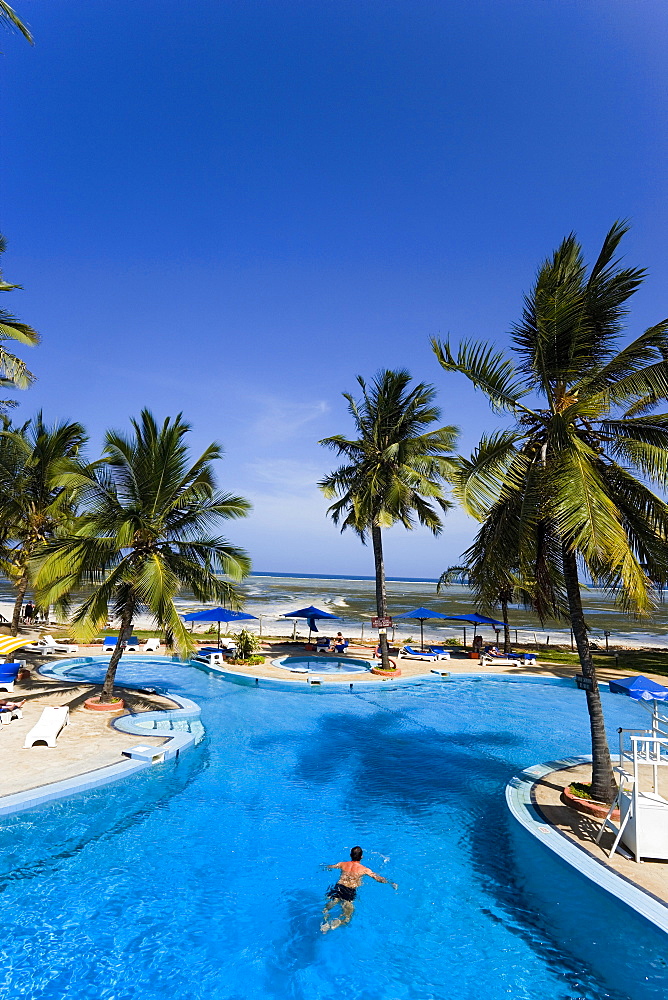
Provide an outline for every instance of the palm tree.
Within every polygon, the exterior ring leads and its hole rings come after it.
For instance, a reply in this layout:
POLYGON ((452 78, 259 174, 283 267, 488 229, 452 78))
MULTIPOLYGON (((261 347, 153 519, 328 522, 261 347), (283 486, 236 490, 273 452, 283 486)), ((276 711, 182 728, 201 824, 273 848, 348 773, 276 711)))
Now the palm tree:
POLYGON ((628 302, 644 279, 644 271, 622 267, 614 255, 628 227, 619 221, 611 227, 594 266, 587 272, 580 245, 572 233, 541 266, 519 322, 511 331, 515 359, 483 343, 463 342, 454 355, 448 342, 432 341, 436 355, 444 370, 461 372, 487 396, 494 410, 512 415, 515 425, 484 438, 473 456, 463 485, 469 509, 481 520, 501 565, 517 567, 523 579, 532 579, 538 596, 551 590, 556 603, 564 592, 585 681, 592 741, 592 794, 598 800, 611 801, 615 788, 598 686, 581 600, 579 576, 582 571, 603 582, 628 612, 648 614, 653 606, 652 581, 662 583, 668 578, 668 506, 645 483, 665 485, 668 475, 668 415, 651 412, 668 396, 668 320, 662 321, 619 350, 618 343, 628 302))
POLYGON ((3 538, 1 559, 3 570, 17 588, 10 633, 17 636, 23 600, 30 582, 30 565, 39 550, 62 528, 71 520, 74 511, 72 492, 62 486, 61 479, 85 442, 86 436, 82 424, 61 422, 50 427, 45 424, 41 410, 34 419, 15 430, 5 419, 5 429, 0 432, 0 528, 3 538))
POLYGON ((28 41, 33 45, 33 38, 28 28, 21 20, 11 6, 4 1, 6 0, 0 0, 0 21, 11 29, 15 28, 19 30, 28 41))
MULTIPOLYGON (((349 393, 343 393, 359 437, 351 440, 339 435, 324 439, 320 443, 345 457, 345 463, 318 483, 327 498, 340 497, 327 509, 334 523, 353 529, 364 543, 370 532, 374 552, 377 614, 383 619, 387 614, 387 606, 381 530, 399 522, 407 529, 413 529, 416 520, 437 535, 442 531, 441 512, 447 511, 451 505, 443 494, 444 480, 452 468, 451 452, 456 440, 457 428, 449 426, 426 430, 440 418, 440 410, 434 405, 435 389, 423 383, 409 389, 411 378, 406 370, 378 372, 370 386, 359 376, 362 398, 356 401, 349 393)), ((379 642, 383 669, 390 669, 387 635, 381 630, 379 642)))
MULTIPOLYGON (((39 336, 35 330, 20 321, 6 310, 0 308, 0 387, 20 388, 25 389, 34 381, 34 377, 23 362, 14 355, 5 350, 1 343, 10 340, 33 346, 39 343, 39 336)), ((7 283, 3 278, 0 270, 0 292, 6 292, 21 288, 21 285, 7 283)), ((0 233, 0 255, 6 251, 6 240, 0 233)), ((10 405, 14 405, 12 401, 0 401, 0 408, 10 405)))
POLYGON ((108 702, 112 697, 116 671, 136 614, 146 608, 161 628, 170 630, 182 655, 192 649, 192 640, 173 603, 181 588, 188 588, 200 602, 227 600, 237 608, 243 600, 235 585, 217 576, 219 572, 238 580, 247 575, 251 564, 246 554, 210 532, 222 520, 246 516, 251 506, 244 498, 216 491, 212 463, 221 456, 220 446, 212 444, 192 463, 184 438, 191 428, 179 415, 158 425, 150 412, 144 409, 138 421, 132 420, 133 434, 129 437, 111 431, 106 434, 103 460, 64 477, 64 482, 77 492, 81 512, 76 528, 69 534, 53 539, 38 562, 37 591, 40 601, 66 606, 72 595, 86 585, 91 589, 71 619, 78 636, 91 638, 111 613, 121 621, 118 642, 110 661, 100 699, 108 702))

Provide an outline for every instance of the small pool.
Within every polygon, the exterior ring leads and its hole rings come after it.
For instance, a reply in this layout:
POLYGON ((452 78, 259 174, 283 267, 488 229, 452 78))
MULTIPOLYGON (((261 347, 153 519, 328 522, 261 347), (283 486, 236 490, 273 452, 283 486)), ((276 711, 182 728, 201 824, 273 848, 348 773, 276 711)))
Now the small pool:
POLYGON ((373 665, 372 661, 349 658, 339 658, 331 656, 320 657, 316 656, 284 656, 272 661, 272 665, 290 671, 298 673, 345 673, 368 672, 373 665))

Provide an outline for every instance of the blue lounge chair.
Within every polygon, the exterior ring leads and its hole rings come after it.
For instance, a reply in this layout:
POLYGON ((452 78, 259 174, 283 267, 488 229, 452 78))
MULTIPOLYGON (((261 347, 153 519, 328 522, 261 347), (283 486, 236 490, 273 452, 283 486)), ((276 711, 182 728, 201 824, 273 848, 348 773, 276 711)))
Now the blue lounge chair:
POLYGON ((429 652, 433 653, 437 658, 449 660, 451 656, 450 651, 441 646, 430 645, 428 648, 429 652))
POLYGON ((349 644, 348 640, 344 638, 343 642, 335 645, 335 651, 340 654, 344 654, 349 644))
POLYGON ((405 658, 422 659, 429 661, 439 659, 436 654, 424 651, 416 650, 412 647, 407 645, 402 648, 401 653, 405 658))
MULTIPOLYGON (((113 653, 118 643, 118 637, 105 637, 103 641, 103 652, 113 653)), ((139 648, 139 639, 135 636, 131 636, 125 645, 125 652, 137 652, 139 648)))
POLYGON ((316 640, 316 652, 322 652, 320 651, 331 652, 331 641, 329 637, 322 637, 316 640))
POLYGON ((19 671, 21 668, 21 664, 17 662, 6 663, 0 664, 0 688, 2 688, 9 692, 13 691, 15 682, 19 671))

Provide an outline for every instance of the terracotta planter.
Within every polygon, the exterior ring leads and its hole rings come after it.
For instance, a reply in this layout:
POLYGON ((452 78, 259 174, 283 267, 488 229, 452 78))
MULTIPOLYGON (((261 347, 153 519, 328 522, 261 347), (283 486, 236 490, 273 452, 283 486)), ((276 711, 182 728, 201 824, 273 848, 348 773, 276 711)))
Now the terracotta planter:
POLYGON ((100 703, 99 696, 95 696, 86 700, 84 703, 84 708, 92 711, 105 712, 115 712, 125 710, 124 701, 120 699, 116 701, 108 703, 100 703))
POLYGON ((385 670, 381 668, 372 667, 370 673, 386 677, 392 677, 401 676, 401 670, 399 669, 385 670))
MULTIPOLYGON (((579 797, 570 791, 570 787, 568 786, 562 790, 560 798, 563 803, 581 813, 587 815, 597 818, 604 819, 607 815, 609 808, 606 804, 579 797)), ((614 821, 619 822, 620 818, 619 810, 615 809, 610 817, 614 821)))

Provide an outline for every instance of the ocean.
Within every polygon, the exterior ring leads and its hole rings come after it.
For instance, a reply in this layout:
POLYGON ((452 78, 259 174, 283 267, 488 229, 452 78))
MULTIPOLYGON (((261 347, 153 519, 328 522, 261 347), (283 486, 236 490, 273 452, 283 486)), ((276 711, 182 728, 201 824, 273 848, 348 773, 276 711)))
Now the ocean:
MULTIPOLYGON (((311 605, 338 616, 340 620, 319 624, 323 635, 340 631, 349 638, 368 637, 376 634, 371 628, 371 619, 375 614, 375 587, 373 577, 255 572, 240 586, 246 597, 244 610, 258 617, 258 622, 243 623, 251 630, 267 635, 307 635, 308 627, 305 621, 280 618, 286 613, 311 605)), ((668 647, 668 601, 659 602, 652 618, 638 621, 620 611, 606 593, 596 588, 583 590, 583 601, 593 641, 604 647, 606 630, 611 645, 668 647)), ((460 615, 475 611, 467 586, 455 585, 436 595, 436 579, 394 578, 387 581, 388 604, 391 615, 395 616, 421 606, 446 614, 460 615)), ((570 643, 570 631, 563 623, 549 622, 542 626, 529 611, 519 606, 512 606, 509 613, 513 641, 544 644, 570 643)), ((443 642, 464 636, 459 623, 435 620, 424 622, 424 637, 430 641, 443 642)), ((419 638, 420 626, 417 620, 396 621, 395 640, 402 642, 419 638)), ((0 612, 8 619, 11 615, 13 600, 12 589, 8 581, 0 580, 0 612)), ((177 602, 180 612, 185 613, 203 607, 185 592, 177 602)), ((141 615, 136 626, 152 627, 150 618, 141 615)), ((484 626, 482 633, 487 640, 494 640, 494 631, 484 626)), ((467 629, 467 642, 472 636, 470 625, 467 629)))

